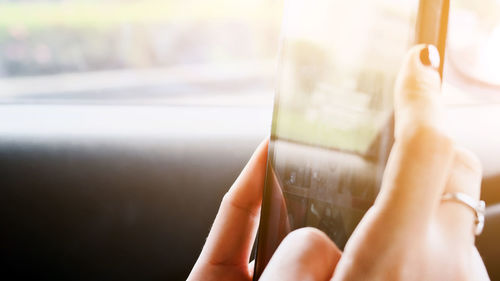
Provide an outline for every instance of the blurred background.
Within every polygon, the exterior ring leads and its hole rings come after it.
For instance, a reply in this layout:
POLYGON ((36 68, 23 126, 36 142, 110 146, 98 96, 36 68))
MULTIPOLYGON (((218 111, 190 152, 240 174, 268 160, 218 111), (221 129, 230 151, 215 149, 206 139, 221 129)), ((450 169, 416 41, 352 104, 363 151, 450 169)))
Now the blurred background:
POLYGON ((500 88, 500 44, 500 1, 496 0, 469 1, 463 0, 451 0, 450 5, 450 11, 445 66, 445 72, 443 76, 444 83, 443 88, 449 102, 453 104, 463 104, 500 102, 500 96, 498 92, 500 88))
POLYGON ((20 102, 135 103, 204 103, 204 96, 211 95, 232 95, 272 95, 272 78, 275 68, 274 60, 277 54, 281 14, 282 0, 258 0, 254 1, 234 0, 60 0, 26 0, 18 1, 0 0, 0 102, 20 102))
MULTIPOLYGON (((0 0, 0 102, 37 103, 168 103, 239 103, 272 104, 273 78, 279 41, 283 0, 95 0, 0 0), (215 95, 223 98, 214 99, 215 95)), ((466 1, 451 1, 449 34, 446 64, 445 91, 453 94, 448 99, 453 103, 499 101, 498 94, 491 94, 500 87, 500 7, 499 0, 466 1), (470 95, 471 88, 482 93, 470 95)))

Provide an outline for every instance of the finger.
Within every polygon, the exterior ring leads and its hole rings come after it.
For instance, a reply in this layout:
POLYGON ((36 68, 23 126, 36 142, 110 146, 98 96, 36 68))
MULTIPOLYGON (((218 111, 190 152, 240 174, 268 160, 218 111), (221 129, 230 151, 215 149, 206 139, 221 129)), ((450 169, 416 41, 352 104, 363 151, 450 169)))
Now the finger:
POLYGON ((247 266, 257 227, 262 197, 265 175, 267 156, 268 141, 266 138, 259 146, 233 185, 223 198, 220 208, 199 259, 212 265, 228 265, 247 266))
MULTIPOLYGON (((481 164, 477 157, 470 152, 462 148, 456 148, 455 155, 452 167, 444 192, 447 193, 463 193, 468 195, 479 201, 482 172, 481 164)), ((474 241, 475 236, 473 232, 475 216, 474 212, 468 207, 460 203, 453 201, 442 201, 439 210, 438 220, 440 225, 450 234, 446 237, 454 237, 459 240, 462 245, 465 242, 470 242, 465 245, 472 245, 474 241)))
POLYGON ((439 54, 436 48, 431 45, 417 45, 410 50, 404 61, 396 82, 395 89, 395 138, 397 139, 409 131, 417 124, 425 124, 440 129, 441 120, 440 111, 440 89, 441 85, 439 73, 433 65, 439 66, 439 54))
POLYGON ((341 256, 341 252, 331 240, 324 233, 317 229, 313 228, 303 228, 292 232, 285 238, 276 251, 262 275, 260 280, 329 280, 332 276, 335 268, 341 256))
POLYGON ((421 61, 422 54, 429 53, 424 45, 418 45, 410 50, 398 77, 395 90, 395 118, 396 128, 395 143, 391 152, 386 168, 380 193, 374 205, 387 211, 392 224, 412 224, 416 226, 426 221, 436 209, 446 182, 453 158, 453 144, 449 138, 439 131, 439 102, 436 97, 439 93, 440 82, 437 70, 421 61))
POLYGON ((449 192, 453 193, 458 192, 464 193, 478 200, 480 197, 480 187, 482 175, 482 166, 477 156, 471 152, 461 147, 455 147, 454 159, 453 164, 445 190, 445 192, 449 192))

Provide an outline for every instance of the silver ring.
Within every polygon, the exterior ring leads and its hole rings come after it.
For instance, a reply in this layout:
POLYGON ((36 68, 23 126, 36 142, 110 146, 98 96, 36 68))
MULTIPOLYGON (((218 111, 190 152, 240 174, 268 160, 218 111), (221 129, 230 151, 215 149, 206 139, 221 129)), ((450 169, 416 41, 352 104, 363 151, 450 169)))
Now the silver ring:
POLYGON ((475 215, 475 220, 474 233, 476 236, 481 234, 483 230, 484 226, 485 216, 484 218, 485 208, 485 202, 482 200, 477 200, 468 195, 464 193, 457 192, 455 193, 445 193, 442 197, 442 201, 452 201, 464 204, 465 205, 474 211, 475 215))

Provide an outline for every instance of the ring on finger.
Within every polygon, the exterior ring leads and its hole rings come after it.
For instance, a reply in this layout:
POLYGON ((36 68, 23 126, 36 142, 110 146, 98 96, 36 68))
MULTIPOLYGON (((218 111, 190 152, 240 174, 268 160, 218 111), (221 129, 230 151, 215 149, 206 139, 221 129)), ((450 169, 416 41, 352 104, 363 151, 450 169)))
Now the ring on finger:
POLYGON ((475 215, 475 223, 473 231, 476 236, 481 234, 484 227, 484 223, 485 219, 484 215, 485 211, 485 202, 482 200, 477 200, 470 196, 464 193, 458 192, 453 193, 445 193, 442 197, 442 201, 451 201, 463 204, 473 210, 475 215))

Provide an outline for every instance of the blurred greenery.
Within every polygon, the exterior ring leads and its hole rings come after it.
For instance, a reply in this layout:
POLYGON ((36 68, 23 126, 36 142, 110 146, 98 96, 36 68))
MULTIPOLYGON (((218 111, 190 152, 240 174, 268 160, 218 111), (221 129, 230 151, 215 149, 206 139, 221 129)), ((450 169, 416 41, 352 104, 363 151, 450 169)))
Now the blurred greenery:
POLYGON ((282 0, 96 0, 34 0, 12 1, 0 0, 0 77, 27 76, 130 68, 163 67, 185 64, 204 64, 243 61, 268 60, 274 57, 277 49, 282 0))
POLYGON ((185 2, 190 1, 168 0, 116 1, 94 1, 38 2, 0 2, 0 28, 11 26, 20 25, 30 28, 36 28, 57 25, 72 27, 102 27, 126 23, 155 23, 169 21, 193 21, 235 19, 243 20, 247 19, 262 20, 275 18, 279 7, 277 1, 242 1, 236 0, 230 1, 226 0, 192 1, 188 6, 185 2))
POLYGON ((379 130, 377 126, 376 122, 364 122, 359 126, 347 129, 343 129, 336 127, 333 123, 326 119, 320 120, 310 120, 305 117, 303 113, 292 110, 282 106, 274 116, 278 116, 278 120, 274 120, 275 123, 273 135, 279 139, 289 140, 306 144, 330 148, 334 148, 345 151, 350 151, 363 154, 367 152, 376 137, 379 130))

